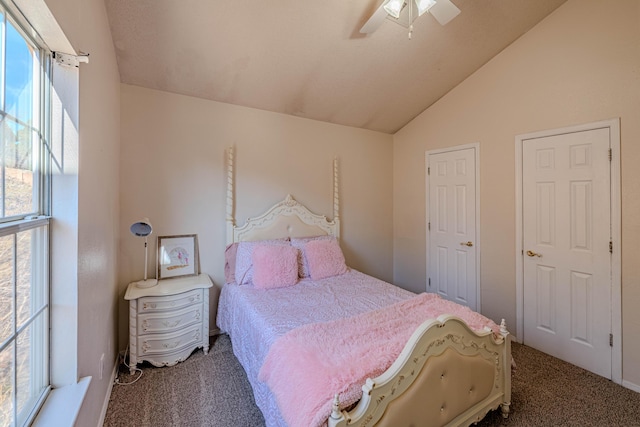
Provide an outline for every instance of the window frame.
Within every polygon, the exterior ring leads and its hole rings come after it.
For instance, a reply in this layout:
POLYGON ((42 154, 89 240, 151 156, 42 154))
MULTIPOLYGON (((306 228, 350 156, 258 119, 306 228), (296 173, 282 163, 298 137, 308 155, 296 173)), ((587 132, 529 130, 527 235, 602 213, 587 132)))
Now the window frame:
MULTIPOLYGON (((13 377, 11 383, 13 388, 11 425, 28 425, 32 423, 51 390, 51 227, 50 223, 51 203, 51 116, 52 112, 51 103, 53 62, 51 51, 20 12, 13 4, 4 0, 0 0, 0 9, 3 13, 0 53, 0 64, 2 71, 0 82, 3 86, 0 107, 0 119, 10 118, 14 122, 28 126, 33 149, 31 169, 33 173, 32 211, 5 217, 5 194, 3 189, 2 211, 0 221, 0 237, 13 235, 13 315, 11 333, 4 341, 0 342, 0 351, 13 345, 12 363, 13 367, 13 377), (36 54, 33 66, 33 86, 31 114, 38 115, 36 121, 28 124, 7 112, 6 105, 5 84, 7 59, 6 54, 7 23, 11 23, 14 28, 36 54), (31 255, 30 269, 31 275, 30 299, 33 305, 36 293, 41 292, 41 299, 33 310, 29 311, 27 319, 18 324, 17 311, 17 261, 18 233, 42 229, 40 237, 30 241, 31 255), (18 350, 20 333, 34 326, 30 340, 30 373, 39 371, 44 386, 39 394, 30 391, 25 405, 19 413, 18 408, 19 393, 18 386, 18 350), (34 348, 38 351, 44 351, 44 355, 33 362, 31 358, 34 348)), ((3 161, 1 173, 3 186, 5 178, 5 166, 3 161)), ((29 375, 29 387, 33 388, 34 375, 29 375)), ((38 391, 43 387, 38 385, 38 391)))
MULTIPOLYGON (((35 130, 41 142, 38 146, 37 161, 38 161, 37 174, 34 174, 33 181, 38 187, 38 196, 37 200, 38 207, 35 211, 4 217, 4 201, 0 201, 2 208, 0 219, 0 227, 3 223, 22 220, 29 217, 40 216, 48 216, 50 212, 51 179, 50 175, 51 167, 50 142, 51 136, 51 79, 53 59, 53 54, 39 35, 30 25, 24 16, 15 8, 4 0, 0 0, 0 7, 4 12, 4 20, 9 21, 22 37, 34 50, 38 51, 39 62, 38 60, 39 71, 38 75, 39 101, 38 115, 39 121, 37 130, 17 117, 11 116, 5 111, 6 96, 4 89, 0 88, 0 120, 4 120, 8 116, 15 122, 31 127, 32 138, 35 130)), ((4 68, 0 76, 0 84, 4 86, 6 75, 6 26, 3 22, 0 31, 4 32, 1 38, 3 44, 0 48, 0 67, 4 68)), ((4 175, 4 165, 2 165, 2 172, 4 175)))

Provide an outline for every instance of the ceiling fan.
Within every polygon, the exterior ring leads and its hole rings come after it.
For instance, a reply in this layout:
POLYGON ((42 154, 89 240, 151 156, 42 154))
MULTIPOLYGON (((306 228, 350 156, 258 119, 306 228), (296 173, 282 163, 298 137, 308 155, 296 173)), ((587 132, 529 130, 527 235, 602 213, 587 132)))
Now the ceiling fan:
POLYGON ((409 37, 411 35, 413 21, 418 17, 428 12, 442 25, 446 24, 458 15, 461 11, 449 0, 384 0, 377 10, 373 14, 360 30, 360 33, 366 34, 370 34, 376 31, 386 19, 390 20, 410 29, 409 37))

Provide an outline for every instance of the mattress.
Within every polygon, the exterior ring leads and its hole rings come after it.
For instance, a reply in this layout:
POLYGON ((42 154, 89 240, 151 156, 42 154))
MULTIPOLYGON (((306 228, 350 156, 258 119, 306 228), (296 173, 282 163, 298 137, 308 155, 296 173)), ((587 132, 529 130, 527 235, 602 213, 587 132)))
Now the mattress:
POLYGON ((234 353, 245 370, 249 381, 253 389, 256 404, 261 409, 268 427, 287 426, 280 414, 276 401, 266 384, 258 380, 258 374, 272 344, 281 336, 293 329, 306 324, 318 322, 326 322, 348 317, 388 306, 415 296, 415 294, 352 269, 345 274, 315 281, 305 278, 292 287, 264 290, 255 289, 248 285, 240 286, 234 283, 225 284, 220 295, 217 320, 217 326, 231 337, 234 353))

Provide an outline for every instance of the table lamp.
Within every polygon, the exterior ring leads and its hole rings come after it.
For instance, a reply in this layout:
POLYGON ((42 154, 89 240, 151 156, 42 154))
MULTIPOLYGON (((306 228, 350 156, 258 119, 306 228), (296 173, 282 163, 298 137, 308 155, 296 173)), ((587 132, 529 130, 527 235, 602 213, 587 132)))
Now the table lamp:
POLYGON ((148 251, 147 237, 151 234, 153 229, 149 219, 145 217, 139 221, 132 224, 130 228, 131 233, 136 236, 145 238, 144 246, 145 250, 144 280, 136 282, 136 286, 139 288, 147 288, 155 286, 158 282, 157 279, 147 279, 148 251))

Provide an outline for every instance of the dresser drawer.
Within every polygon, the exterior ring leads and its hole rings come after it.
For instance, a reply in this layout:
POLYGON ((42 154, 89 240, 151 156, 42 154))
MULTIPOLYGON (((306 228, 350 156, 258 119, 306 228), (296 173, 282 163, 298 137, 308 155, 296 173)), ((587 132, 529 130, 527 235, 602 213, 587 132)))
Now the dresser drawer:
POLYGON ((163 334, 142 335, 138 337, 139 351, 141 358, 149 354, 162 354, 170 352, 178 351, 184 348, 191 347, 195 348, 201 345, 202 341, 202 324, 197 324, 186 328, 178 332, 163 334))
POLYGON ((146 361, 156 366, 171 366, 184 360, 197 348, 202 348, 204 355, 208 354, 209 346, 209 290, 213 285, 208 275, 203 273, 196 276, 190 276, 158 281, 155 287, 138 288, 137 282, 130 283, 125 294, 125 299, 129 301, 129 371, 132 375, 137 369, 137 364, 146 361))
POLYGON ((138 335, 154 333, 166 333, 174 331, 193 324, 201 322, 203 315, 203 306, 199 303, 180 310, 173 311, 168 313, 143 313, 138 316, 138 335))
POLYGON ((203 292, 201 288, 175 295, 144 297, 139 299, 138 310, 139 313, 155 312, 159 311, 176 310, 198 303, 202 303, 203 299, 203 292))

